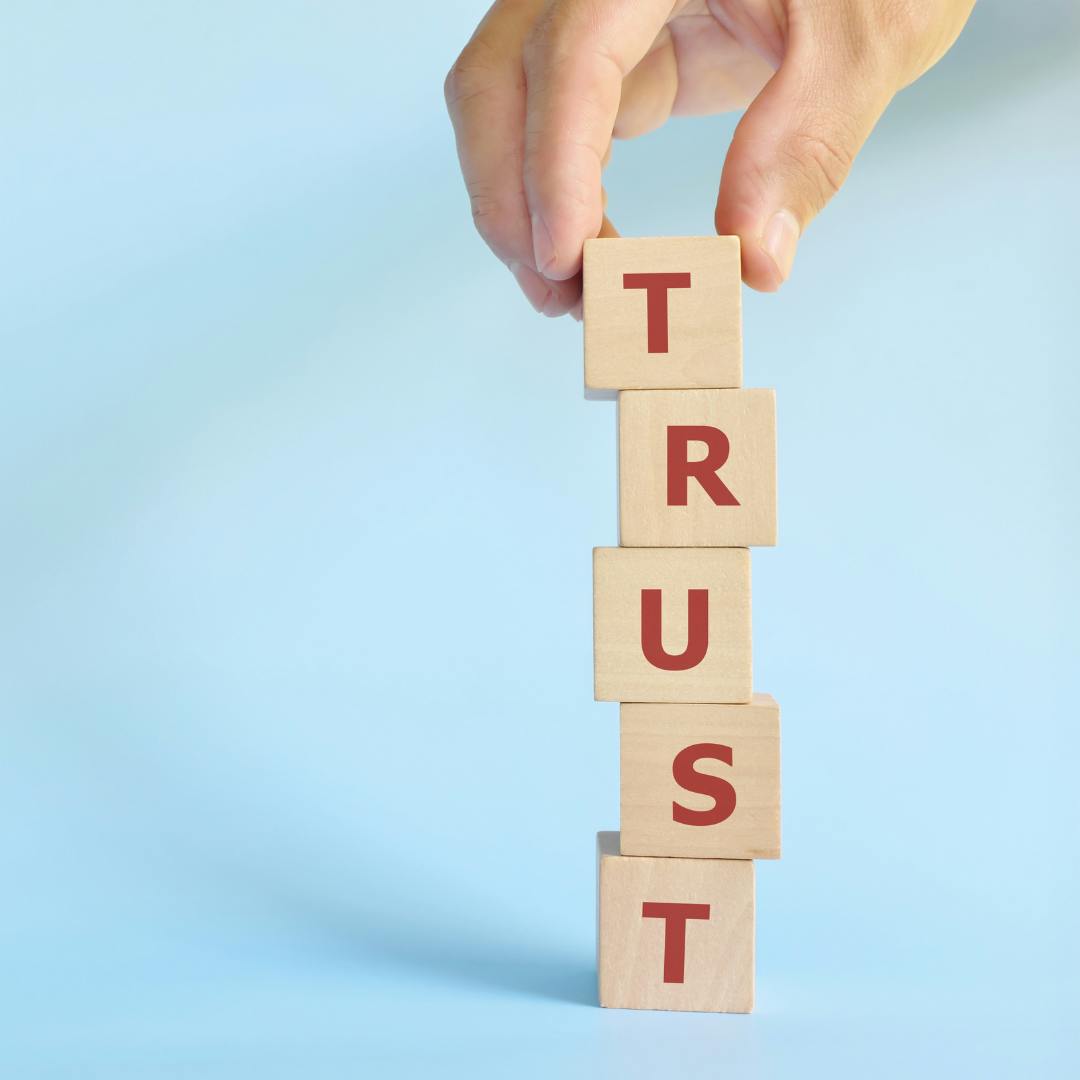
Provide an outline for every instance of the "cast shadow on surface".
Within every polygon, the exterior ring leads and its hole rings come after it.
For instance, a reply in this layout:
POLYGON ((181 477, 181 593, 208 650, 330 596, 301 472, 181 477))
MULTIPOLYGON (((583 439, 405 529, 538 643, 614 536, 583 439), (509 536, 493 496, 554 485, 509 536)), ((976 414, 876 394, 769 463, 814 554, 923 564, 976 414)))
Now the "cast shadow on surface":
POLYGON ((593 963, 586 958, 563 951, 548 950, 524 940, 512 940, 497 933, 485 937, 476 927, 463 935, 455 933, 454 927, 446 927, 443 933, 433 933, 430 927, 411 932, 396 927, 376 942, 364 942, 362 961, 373 966, 485 990, 535 997, 577 1005, 597 1005, 596 971, 593 963))
POLYGON ((259 890, 318 950, 330 953, 336 961, 354 964, 369 972, 468 988, 481 992, 527 996, 576 1005, 598 1006, 595 958, 590 951, 576 951, 536 939, 537 926, 514 925, 498 910, 486 912, 458 897, 443 896, 443 902, 434 908, 419 909, 402 896, 380 898, 381 902, 351 906, 343 897, 320 895, 277 880, 259 890))

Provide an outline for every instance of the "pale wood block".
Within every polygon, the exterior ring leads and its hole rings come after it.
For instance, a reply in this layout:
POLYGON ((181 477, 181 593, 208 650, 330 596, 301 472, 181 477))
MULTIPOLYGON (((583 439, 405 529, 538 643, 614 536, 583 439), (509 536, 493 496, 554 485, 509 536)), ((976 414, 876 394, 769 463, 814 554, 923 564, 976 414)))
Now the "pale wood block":
POLYGON ((771 859, 780 858, 780 709, 771 695, 755 694, 750 704, 622 704, 621 709, 621 851, 622 855, 718 859, 771 859))
POLYGON ((619 855, 619 833, 598 833, 598 961, 600 1005, 605 1007, 746 1013, 752 1011, 754 998, 754 865, 752 861, 630 857, 619 855))
POLYGON ((586 388, 592 390, 638 388, 739 387, 742 380, 741 329, 741 273, 739 237, 647 238, 604 238, 585 241, 583 264, 583 311, 586 388))
POLYGON ((619 449, 620 543, 629 546, 743 547, 775 545, 777 534, 775 393, 770 389, 627 391, 619 394, 619 449))
POLYGON ((746 548, 594 548, 594 651, 595 699, 626 702, 746 703, 752 697, 750 587, 750 554, 746 548))

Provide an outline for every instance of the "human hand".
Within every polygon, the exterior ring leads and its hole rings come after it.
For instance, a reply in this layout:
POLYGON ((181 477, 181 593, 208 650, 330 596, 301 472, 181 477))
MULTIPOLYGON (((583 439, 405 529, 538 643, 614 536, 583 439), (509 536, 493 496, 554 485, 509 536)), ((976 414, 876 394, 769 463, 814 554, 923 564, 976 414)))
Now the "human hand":
POLYGON ((496 0, 447 76, 445 91, 475 224, 492 251, 508 265, 531 303, 547 316, 580 311, 582 249, 586 238, 616 234, 605 217, 601 176, 613 138, 634 137, 660 126, 672 115, 711 114, 746 107, 727 154, 714 215, 717 232, 741 237, 743 279, 753 288, 772 292, 788 277, 802 231, 842 185, 859 150, 894 94, 929 69, 953 44, 974 6, 974 0, 496 0))

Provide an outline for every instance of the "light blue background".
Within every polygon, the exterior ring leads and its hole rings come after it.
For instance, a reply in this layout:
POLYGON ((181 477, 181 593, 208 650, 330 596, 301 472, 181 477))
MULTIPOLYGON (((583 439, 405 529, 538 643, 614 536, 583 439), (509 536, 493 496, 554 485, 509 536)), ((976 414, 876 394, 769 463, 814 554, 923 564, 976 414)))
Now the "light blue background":
MULTIPOLYGON (((779 391, 782 546, 754 555, 756 680, 785 710, 784 860, 758 865, 758 1010, 750 1017, 600 1011, 594 1004, 593 832, 617 824, 617 709, 591 701, 590 547, 615 542, 614 407, 581 399, 580 327, 536 318, 472 232, 441 101, 441 77, 478 15, 478 5, 242 4, 9 4, 0 18, 0 328, 3 506, 0 575, 0 1074, 15 1077, 1066 1077, 1077 1069, 1077 467, 1080 36, 1075 4, 984 4, 950 60, 896 101, 838 200, 808 234, 782 296, 745 298, 746 379, 779 391)), ((630 234, 706 233, 731 119, 689 122, 617 151, 609 177, 612 217, 630 234)))

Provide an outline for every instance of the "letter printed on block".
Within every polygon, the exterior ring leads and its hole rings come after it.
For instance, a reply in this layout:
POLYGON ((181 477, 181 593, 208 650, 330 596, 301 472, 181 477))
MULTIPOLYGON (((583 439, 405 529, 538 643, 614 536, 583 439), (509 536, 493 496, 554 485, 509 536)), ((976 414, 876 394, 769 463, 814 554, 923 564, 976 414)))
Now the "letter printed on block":
POLYGON ((741 259, 737 236, 672 238, 604 238, 585 241, 583 261, 583 315, 586 389, 593 391, 656 388, 728 388, 742 385, 741 329, 741 259))
POLYGON ((743 389, 739 390, 629 391, 619 394, 619 473, 620 543, 629 547, 698 547, 769 546, 777 543, 775 394, 771 389, 743 389))
POLYGON ((594 550, 594 626, 595 694, 598 700, 649 702, 748 702, 752 695, 749 552, 744 548, 697 549, 599 548, 594 550))
POLYGON ((778 705, 768 694, 755 694, 749 704, 689 704, 625 703, 620 706, 621 776, 620 780, 621 850, 624 855, 725 859, 771 859, 780 857, 780 718, 778 705))
POLYGON ((626 857, 620 854, 618 833, 598 834, 598 886, 599 908, 598 959, 600 1004, 605 1007, 730 1012, 751 1012, 754 993, 754 862, 747 860, 626 857))

